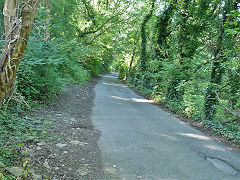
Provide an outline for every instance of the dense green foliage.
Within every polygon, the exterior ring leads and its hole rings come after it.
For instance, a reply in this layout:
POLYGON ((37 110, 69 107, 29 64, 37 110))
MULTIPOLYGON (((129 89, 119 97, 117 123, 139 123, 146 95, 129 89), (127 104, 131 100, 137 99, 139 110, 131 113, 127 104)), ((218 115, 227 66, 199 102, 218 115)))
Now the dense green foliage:
MULTIPOLYGON (((202 121, 215 130, 231 139, 240 141, 240 96, 240 88, 239 84, 240 78, 239 28, 239 18, 240 14, 239 3, 236 1, 222 0, 210 1, 202 0, 198 1, 184 0, 176 1, 172 0, 157 2, 153 1, 144 4, 151 10, 152 6, 151 3, 156 3, 154 15, 150 19, 146 29, 147 35, 141 37, 144 42, 134 53, 134 62, 126 56, 125 64, 120 67, 120 79, 126 79, 129 84, 137 88, 144 94, 154 99, 158 102, 164 103, 172 109, 189 117, 202 121), (144 63, 147 68, 142 69, 143 57, 144 53, 144 63)), ((140 11, 142 19, 142 25, 145 21, 143 12, 140 11)), ((131 35, 129 34, 129 38, 125 41, 129 41, 131 35)), ((144 13, 149 13, 145 10, 144 13)), ((127 35, 130 32, 126 31, 127 35)))
MULTIPOLYGON (((102 72, 119 71, 119 78, 124 80, 144 94, 160 103, 164 103, 172 109, 193 119, 200 121, 229 138, 240 141, 240 38, 240 6, 237 0, 196 0, 144 0, 133 1, 123 0, 119 1, 105 0, 59 0, 50 2, 50 10, 46 5, 46 1, 41 1, 27 49, 21 61, 18 71, 16 85, 10 98, 6 100, 1 112, 0 123, 0 146, 5 148, 0 148, 0 166, 12 164, 15 156, 29 137, 40 138, 40 123, 26 117, 27 111, 37 104, 43 103, 59 94, 64 85, 74 83, 83 83, 102 72), (46 39, 45 34, 48 29, 50 30, 50 39, 46 39), (45 20, 50 12, 50 24, 45 20), (11 137, 9 143, 5 144, 9 137, 11 137)), ((2 10, 0 13, 0 48, 4 46, 5 41, 2 10)), ((1 0, 0 6, 3 10, 4 0, 1 0)))

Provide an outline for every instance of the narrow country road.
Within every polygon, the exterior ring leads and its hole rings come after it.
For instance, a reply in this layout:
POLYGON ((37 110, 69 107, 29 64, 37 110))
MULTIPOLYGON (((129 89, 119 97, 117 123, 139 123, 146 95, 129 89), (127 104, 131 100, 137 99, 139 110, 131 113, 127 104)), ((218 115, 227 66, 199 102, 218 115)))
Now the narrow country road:
POLYGON ((105 179, 118 179, 135 180, 140 179, 155 180, 225 180, 240 179, 240 154, 232 151, 220 144, 214 141, 201 132, 187 125, 168 113, 162 110, 120 83, 117 78, 117 74, 112 73, 104 76, 100 79, 95 89, 96 93, 95 104, 93 111, 93 121, 96 128, 101 131, 101 136, 99 141, 99 145, 102 152, 102 159, 105 169, 105 179))

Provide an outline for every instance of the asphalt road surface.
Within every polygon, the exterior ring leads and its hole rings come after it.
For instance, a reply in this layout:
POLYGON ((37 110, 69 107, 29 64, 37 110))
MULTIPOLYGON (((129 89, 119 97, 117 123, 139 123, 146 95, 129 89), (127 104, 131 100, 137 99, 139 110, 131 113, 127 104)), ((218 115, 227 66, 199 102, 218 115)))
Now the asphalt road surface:
POLYGON ((119 82, 116 73, 112 73, 101 78, 95 88, 96 93, 95 104, 93 111, 93 121, 96 129, 101 130, 101 136, 99 141, 99 145, 102 152, 102 159, 105 169, 106 179, 117 179, 136 180, 138 179, 151 180, 240 180, 240 154, 232 151, 212 139, 201 132, 187 125, 167 112, 162 110, 119 82))

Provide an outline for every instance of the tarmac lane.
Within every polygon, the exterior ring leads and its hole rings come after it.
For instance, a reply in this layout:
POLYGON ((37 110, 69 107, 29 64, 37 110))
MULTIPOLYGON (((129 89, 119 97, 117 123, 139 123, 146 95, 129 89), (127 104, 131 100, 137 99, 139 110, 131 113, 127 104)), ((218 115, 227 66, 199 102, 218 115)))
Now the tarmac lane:
POLYGON ((240 154, 229 149, 220 143, 213 140, 202 132, 191 127, 149 101, 138 95, 119 81, 117 72, 102 76, 95 88, 96 96, 94 101, 94 105, 92 118, 96 129, 101 131, 101 136, 98 144, 101 150, 105 173, 105 179, 119 179, 134 180, 138 179, 155 180, 240 180, 240 154))

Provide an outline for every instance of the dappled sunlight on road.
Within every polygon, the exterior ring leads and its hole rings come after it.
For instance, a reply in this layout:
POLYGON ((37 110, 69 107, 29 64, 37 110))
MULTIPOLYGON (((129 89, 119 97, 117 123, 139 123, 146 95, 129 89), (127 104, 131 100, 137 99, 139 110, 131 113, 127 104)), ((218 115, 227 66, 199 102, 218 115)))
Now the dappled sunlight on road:
MULTIPOLYGON (((212 140, 211 139, 205 136, 200 135, 196 134, 188 133, 177 133, 177 135, 181 135, 185 137, 190 137, 201 140, 205 141, 210 141, 210 143, 209 145, 208 143, 201 143, 199 144, 201 148, 206 148, 211 150, 225 152, 226 150, 222 147, 214 144, 210 144, 212 143, 210 140, 212 140)), ((175 136, 170 134, 166 134, 155 131, 139 131, 139 133, 150 136, 158 136, 162 138, 160 139, 165 139, 169 141, 173 141, 178 142, 183 141, 177 137, 175 133, 175 136)))
POLYGON ((188 133, 178 133, 178 135, 180 135, 194 138, 196 139, 209 141, 212 139, 206 136, 196 134, 188 133))
POLYGON ((103 82, 102 84, 110 86, 122 87, 126 87, 124 85, 115 83, 107 83, 103 82))
POLYGON ((153 103, 154 101, 153 100, 141 99, 132 98, 130 99, 136 102, 147 103, 153 103))
POLYGON ((110 96, 113 98, 126 101, 127 101, 131 100, 127 98, 124 98, 116 96, 110 96))
POLYGON ((145 131, 141 130, 143 131, 139 131, 139 133, 152 136, 159 136, 168 140, 175 141, 180 141, 177 137, 161 133, 160 133, 156 131, 145 131))
POLYGON ((108 78, 111 78, 118 79, 118 76, 105 75, 100 75, 100 76, 108 78))
POLYGON ((102 77, 109 78, 118 79, 119 75, 119 73, 114 73, 113 71, 113 73, 106 75, 99 75, 102 77))
POLYGON ((205 147, 212 150, 223 151, 224 152, 225 151, 224 148, 223 148, 219 146, 208 144, 203 146, 205 147))
POLYGON ((108 103, 114 104, 123 105, 123 103, 111 102, 108 103))
POLYGON ((141 98, 125 98, 117 96, 111 96, 112 98, 125 101, 129 101, 141 103, 153 103, 154 101, 153 100, 149 100, 141 98))
POLYGON ((179 141, 180 140, 176 138, 176 137, 164 134, 158 133, 160 134, 156 134, 163 137, 165 137, 169 140, 175 141, 179 141))

